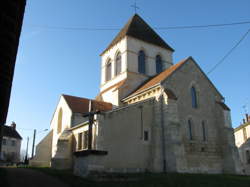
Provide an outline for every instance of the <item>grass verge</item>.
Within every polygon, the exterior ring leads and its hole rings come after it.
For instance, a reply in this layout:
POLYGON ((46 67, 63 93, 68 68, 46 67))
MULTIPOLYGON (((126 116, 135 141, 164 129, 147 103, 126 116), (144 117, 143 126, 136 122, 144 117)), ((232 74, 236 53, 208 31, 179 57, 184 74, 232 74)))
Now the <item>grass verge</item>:
POLYGON ((119 186, 123 187, 163 187, 161 186, 168 187, 250 187, 250 177, 248 176, 231 175, 215 174, 179 174, 175 173, 161 174, 154 174, 150 173, 144 174, 117 174, 107 178, 109 180, 101 181, 95 181, 88 178, 84 178, 78 177, 73 175, 71 171, 67 170, 56 170, 48 168, 30 168, 33 169, 38 170, 52 176, 54 176, 73 187, 87 186, 100 187, 115 187, 119 186), (124 180, 116 180, 115 181, 116 177, 124 180))

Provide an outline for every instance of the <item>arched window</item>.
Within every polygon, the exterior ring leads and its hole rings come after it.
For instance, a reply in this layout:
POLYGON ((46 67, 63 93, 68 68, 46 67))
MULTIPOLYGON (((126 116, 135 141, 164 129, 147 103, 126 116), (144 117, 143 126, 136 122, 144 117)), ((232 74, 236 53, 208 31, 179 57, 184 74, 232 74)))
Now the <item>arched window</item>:
POLYGON ((163 65, 162 60, 160 55, 157 55, 156 58, 156 72, 157 74, 162 72, 163 70, 163 65))
POLYGON ((146 70, 145 65, 145 55, 144 51, 140 50, 142 51, 139 51, 138 58, 138 72, 141 73, 145 74, 146 71, 144 70, 146 70))
POLYGON ((115 62, 116 62, 116 69, 115 73, 117 76, 120 72, 121 74, 121 67, 122 63, 121 58, 121 54, 119 51, 118 54, 117 54, 115 62))
POLYGON ((203 141, 206 141, 207 140, 206 131, 206 126, 205 121, 202 121, 202 131, 203 141))
POLYGON ((107 81, 111 80, 111 76, 112 70, 111 60, 109 59, 106 65, 106 81, 107 81))
POLYGON ((193 128, 192 130, 193 126, 192 128, 192 123, 191 119, 188 119, 188 127, 189 139, 192 140, 193 140, 193 128))
POLYGON ((60 133, 62 130, 62 120, 63 112, 61 107, 58 114, 58 120, 57 129, 57 133, 60 133))
POLYGON ((193 108, 197 108, 198 107, 197 100, 197 94, 196 90, 194 86, 192 86, 191 89, 192 105, 193 108))

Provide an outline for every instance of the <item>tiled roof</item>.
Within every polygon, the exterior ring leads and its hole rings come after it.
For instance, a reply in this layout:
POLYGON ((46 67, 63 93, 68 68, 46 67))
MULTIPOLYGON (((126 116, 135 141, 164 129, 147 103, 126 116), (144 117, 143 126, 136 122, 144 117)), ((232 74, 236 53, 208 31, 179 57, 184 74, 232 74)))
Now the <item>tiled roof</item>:
POLYGON ((136 95, 138 93, 142 92, 142 91, 147 89, 159 83, 164 80, 168 77, 174 72, 183 64, 190 58, 187 58, 174 65, 170 67, 164 71, 151 78, 141 85, 132 93, 127 97, 129 97, 133 95, 136 95))
MULTIPOLYGON (((90 99, 73 96, 67 95, 61 95, 64 97, 68 105, 74 114, 75 113, 85 113, 89 112, 89 103, 90 99)), ((100 101, 92 100, 91 99, 92 103, 92 110, 95 111, 105 111, 112 110, 112 104, 110 103, 100 101)))
POLYGON ((18 139, 22 139, 22 138, 18 132, 14 128, 10 126, 5 126, 5 125, 1 128, 3 128, 3 136, 10 137, 18 139))
POLYGON ((130 36, 149 43, 156 45, 169 50, 174 51, 156 32, 138 15, 136 14, 131 18, 130 18, 128 22, 126 24, 121 30, 118 34, 113 40, 110 44, 102 53, 102 54, 105 52, 117 43, 126 36, 130 36))

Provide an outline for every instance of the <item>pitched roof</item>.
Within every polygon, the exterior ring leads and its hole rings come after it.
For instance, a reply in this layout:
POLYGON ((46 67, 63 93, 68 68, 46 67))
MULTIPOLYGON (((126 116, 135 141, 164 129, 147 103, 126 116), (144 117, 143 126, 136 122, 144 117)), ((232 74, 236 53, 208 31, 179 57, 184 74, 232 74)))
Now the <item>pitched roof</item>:
POLYGON ((74 114, 75 113, 85 113, 89 112, 89 103, 90 99, 92 102, 92 110, 97 111, 105 111, 112 110, 112 104, 110 103, 105 102, 101 101, 92 100, 91 99, 84 98, 73 96, 63 94, 62 96, 64 97, 68 105, 74 114))
POLYGON ((164 80, 168 77, 174 72, 190 58, 187 58, 174 65, 169 67, 169 68, 162 72, 156 75, 145 82, 141 85, 132 93, 127 97, 129 97, 133 95, 136 95, 138 93, 142 92, 142 91, 147 89, 159 83, 164 80))
POLYGON ((130 36, 149 43, 156 45, 169 50, 174 51, 174 49, 169 46, 150 26, 138 15, 136 14, 131 18, 129 20, 110 44, 101 54, 102 54, 105 52, 117 43, 123 38, 126 36, 130 36))
POLYGON ((18 139, 22 139, 22 138, 18 132, 17 133, 16 129, 10 126, 5 126, 5 125, 1 128, 3 128, 3 136, 10 137, 18 139))

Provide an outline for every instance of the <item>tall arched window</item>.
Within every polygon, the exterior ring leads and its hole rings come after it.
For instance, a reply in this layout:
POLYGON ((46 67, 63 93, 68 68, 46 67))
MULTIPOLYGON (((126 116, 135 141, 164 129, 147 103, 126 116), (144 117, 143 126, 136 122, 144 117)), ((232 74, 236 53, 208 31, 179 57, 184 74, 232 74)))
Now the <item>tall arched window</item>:
POLYGON ((193 128, 192 130, 193 126, 192 128, 192 123, 191 119, 188 119, 188 127, 189 139, 192 140, 193 140, 193 128))
POLYGON ((106 81, 112 80, 111 79, 112 68, 111 61, 110 58, 106 64, 106 81))
POLYGON ((193 108, 197 108, 198 107, 197 100, 197 94, 196 90, 194 86, 192 86, 191 89, 192 105, 193 108))
POLYGON ((207 140, 206 131, 206 126, 205 121, 202 121, 202 129, 203 141, 206 141, 207 140))
POLYGON ((145 74, 146 70, 145 63, 145 55, 144 51, 140 50, 142 51, 139 51, 138 58, 138 72, 141 73, 145 74))
POLYGON ((121 58, 121 54, 119 51, 118 54, 117 54, 115 62, 116 62, 116 69, 115 73, 117 76, 120 72, 121 74, 121 67, 122 63, 121 58))
POLYGON ((57 133, 60 133, 62 130, 62 120, 63 112, 61 107, 58 114, 58 120, 57 129, 57 133))
POLYGON ((163 65, 162 60, 160 55, 157 55, 156 58, 156 72, 157 74, 162 72, 163 70, 163 65))

